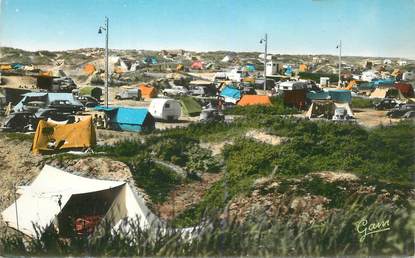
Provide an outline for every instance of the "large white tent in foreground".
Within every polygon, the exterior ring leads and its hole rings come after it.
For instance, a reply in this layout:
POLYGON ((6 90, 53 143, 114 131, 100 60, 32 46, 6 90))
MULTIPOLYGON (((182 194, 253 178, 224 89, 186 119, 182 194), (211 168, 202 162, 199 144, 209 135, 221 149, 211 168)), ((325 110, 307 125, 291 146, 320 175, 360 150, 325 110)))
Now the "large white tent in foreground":
POLYGON ((75 218, 85 215, 100 215, 102 221, 109 222, 112 227, 116 228, 121 225, 123 221, 128 220, 133 221, 139 219, 139 224, 141 228, 147 228, 160 222, 156 216, 146 207, 144 199, 137 195, 132 189, 128 183, 119 181, 111 181, 92 179, 78 176, 68 173, 56 168, 46 165, 31 185, 19 188, 20 197, 9 207, 2 212, 2 218, 10 227, 22 232, 27 235, 32 237, 36 236, 36 231, 33 226, 34 224, 40 228, 45 228, 53 223, 60 231, 65 224, 69 225, 70 218, 75 218))

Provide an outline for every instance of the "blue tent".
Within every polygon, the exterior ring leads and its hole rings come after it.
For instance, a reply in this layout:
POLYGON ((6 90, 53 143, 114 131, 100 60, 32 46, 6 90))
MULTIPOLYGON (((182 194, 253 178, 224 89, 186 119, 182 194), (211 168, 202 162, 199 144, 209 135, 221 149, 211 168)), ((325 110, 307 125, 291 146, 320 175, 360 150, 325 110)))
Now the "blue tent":
POLYGON ((307 98, 311 100, 329 100, 330 98, 330 96, 328 92, 324 91, 317 92, 313 91, 307 93, 307 98))
POLYGON ((346 103, 351 103, 352 99, 351 91, 349 90, 331 90, 333 91, 329 91, 330 99, 336 102, 346 103))
POLYGON ((286 68, 284 75, 289 76, 291 76, 293 72, 292 68, 289 64, 286 68))
POLYGON ((12 64, 11 65, 12 69, 21 69, 25 66, 22 64, 18 63, 14 63, 12 64))
POLYGON ((95 109, 99 111, 103 111, 110 117, 109 124, 110 128, 117 130, 135 132, 139 132, 145 130, 151 130, 155 128, 155 121, 152 115, 148 111, 148 109, 144 108, 136 108, 114 107, 109 107, 99 106, 95 109))
POLYGON ((351 93, 349 90, 332 90, 328 91, 312 92, 307 93, 307 98, 311 100, 332 100, 336 102, 345 103, 351 103, 352 98, 351 93))
POLYGON ((255 65, 253 64, 246 64, 246 70, 249 72, 254 72, 256 69, 255 65))
POLYGON ((225 102, 230 102, 235 104, 241 97, 241 91, 238 89, 232 86, 227 86, 221 91, 220 96, 221 96, 225 98, 225 102))
POLYGON ((364 83, 359 83, 357 86, 358 90, 372 90, 376 88, 376 86, 374 82, 362 82, 364 83))
POLYGON ((375 88, 376 87, 377 87, 381 85, 386 85, 393 84, 395 83, 395 79, 381 79, 374 81, 375 88))

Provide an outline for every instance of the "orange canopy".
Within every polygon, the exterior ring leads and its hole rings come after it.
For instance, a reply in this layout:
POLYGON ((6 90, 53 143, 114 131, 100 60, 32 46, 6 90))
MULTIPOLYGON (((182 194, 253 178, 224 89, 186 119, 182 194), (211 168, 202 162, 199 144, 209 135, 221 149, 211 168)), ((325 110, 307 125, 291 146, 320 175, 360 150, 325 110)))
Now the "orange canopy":
POLYGON ((140 84, 139 87, 140 91, 141 89, 141 94, 143 98, 147 99, 152 98, 157 96, 157 92, 156 88, 150 86, 145 84, 140 84))
POLYGON ((61 150, 69 150, 84 149, 95 146, 96 140, 95 128, 92 122, 92 117, 88 116, 78 122, 70 124, 61 124, 54 122, 48 122, 44 120, 39 121, 33 142, 32 151, 35 155, 42 152, 55 152, 61 150))
POLYGON ((269 97, 264 95, 243 95, 243 96, 239 102, 238 103, 239 106, 256 105, 271 105, 271 102, 269 97))

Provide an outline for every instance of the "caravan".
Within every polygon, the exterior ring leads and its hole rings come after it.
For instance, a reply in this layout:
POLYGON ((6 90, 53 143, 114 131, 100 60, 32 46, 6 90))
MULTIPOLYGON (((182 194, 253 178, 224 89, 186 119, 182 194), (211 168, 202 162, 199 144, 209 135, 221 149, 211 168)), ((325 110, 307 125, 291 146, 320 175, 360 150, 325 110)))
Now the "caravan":
POLYGON ((149 107, 149 111, 154 118, 158 120, 164 120, 171 121, 178 120, 181 114, 181 108, 180 103, 176 100, 172 99, 156 98, 154 100, 153 98, 149 107))

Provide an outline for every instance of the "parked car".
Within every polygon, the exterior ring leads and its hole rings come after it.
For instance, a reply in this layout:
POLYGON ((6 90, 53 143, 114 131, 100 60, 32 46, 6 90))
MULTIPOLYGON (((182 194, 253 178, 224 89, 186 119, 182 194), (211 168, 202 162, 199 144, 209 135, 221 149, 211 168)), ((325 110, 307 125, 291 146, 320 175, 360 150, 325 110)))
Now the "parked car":
POLYGON ((92 108, 98 106, 100 103, 97 99, 91 96, 85 95, 83 96, 78 96, 77 98, 84 106, 85 107, 92 108))
POLYGON ((142 99, 142 97, 141 90, 138 88, 133 88, 131 89, 125 89, 123 90, 118 94, 114 97, 118 100, 127 99, 132 99, 137 101, 142 99))
POLYGON ((398 107, 399 108, 394 108, 390 110, 387 114, 388 117, 394 118, 398 118, 404 115, 408 112, 410 111, 414 111, 415 109, 415 104, 405 104, 398 107))
POLYGON ((65 113, 61 112, 57 109, 49 108, 45 108, 47 109, 40 109, 34 115, 37 120, 44 119, 44 120, 51 119, 55 121, 65 121, 70 120, 68 121, 73 121, 75 120, 75 116, 73 114, 69 113, 65 113))
POLYGON ((350 116, 349 116, 346 109, 344 108, 336 108, 334 112, 334 114, 332 118, 333 121, 346 121, 351 120, 354 118, 350 116))
POLYGON ((375 109, 380 110, 390 109, 395 107, 399 104, 398 103, 395 99, 390 98, 386 98, 382 100, 379 103, 375 104, 375 109))
POLYGON ((43 108, 47 105, 46 104, 44 101, 30 101, 23 107, 23 111, 34 112, 36 112, 38 109, 43 108))
POLYGON ((254 88, 252 87, 243 87, 242 90, 242 94, 255 95, 257 94, 254 88))
POLYGON ((56 109, 60 111, 58 112, 70 113, 74 114, 85 109, 83 105, 81 103, 77 104, 71 103, 70 101, 66 100, 54 100, 56 101, 52 101, 49 105, 48 108, 56 109))
POLYGON ((203 97, 208 95, 207 88, 203 86, 196 86, 190 90, 190 94, 193 96, 201 96, 203 97))
POLYGON ((415 119, 415 110, 411 111, 409 111, 402 116, 402 118, 407 119, 415 119))
POLYGON ((218 112, 218 110, 213 108, 209 108, 207 109, 203 109, 200 114, 199 121, 202 122, 207 122, 224 121, 225 119, 224 114, 220 112, 218 112))
POLYGON ((186 87, 182 86, 172 86, 171 88, 165 89, 163 91, 163 95, 168 96, 166 95, 177 96, 189 95, 189 91, 186 87))
POLYGON ((2 129, 4 131, 25 132, 30 131, 34 131, 36 127, 35 126, 35 118, 32 112, 27 111, 24 111, 20 112, 15 112, 9 115, 4 122, 2 129))

